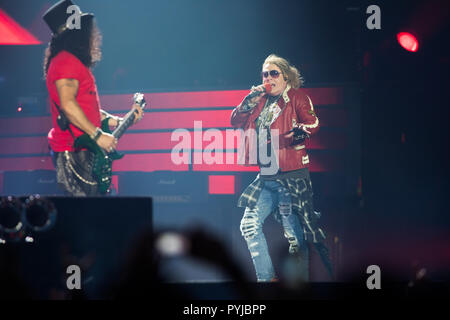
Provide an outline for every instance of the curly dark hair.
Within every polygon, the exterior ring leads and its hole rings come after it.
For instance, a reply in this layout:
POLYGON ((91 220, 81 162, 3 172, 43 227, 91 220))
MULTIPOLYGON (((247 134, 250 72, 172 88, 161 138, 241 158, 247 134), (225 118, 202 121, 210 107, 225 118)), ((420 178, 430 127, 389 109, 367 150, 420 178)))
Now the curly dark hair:
POLYGON ((64 50, 69 52, 76 56, 86 67, 90 68, 94 66, 96 62, 100 61, 101 57, 101 49, 100 49, 102 38, 101 34, 92 18, 82 29, 65 30, 62 34, 55 35, 54 34, 45 51, 43 66, 44 80, 47 76, 47 73, 52 59, 60 52, 64 50))

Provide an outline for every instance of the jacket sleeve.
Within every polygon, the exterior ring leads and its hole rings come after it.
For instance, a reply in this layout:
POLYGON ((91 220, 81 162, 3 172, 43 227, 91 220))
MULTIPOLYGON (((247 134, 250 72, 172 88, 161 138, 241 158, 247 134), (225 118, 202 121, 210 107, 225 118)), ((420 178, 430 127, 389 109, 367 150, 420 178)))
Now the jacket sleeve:
POLYGON ((247 103, 245 99, 232 111, 231 118, 231 125, 235 128, 243 128, 247 120, 252 112, 251 112, 257 104, 251 104, 247 103))
POLYGON ((314 110, 313 104, 311 100, 308 95, 303 95, 297 103, 295 107, 297 115, 299 122, 298 126, 302 126, 311 133, 311 135, 315 134, 319 129, 320 125, 319 124, 319 120, 314 110))

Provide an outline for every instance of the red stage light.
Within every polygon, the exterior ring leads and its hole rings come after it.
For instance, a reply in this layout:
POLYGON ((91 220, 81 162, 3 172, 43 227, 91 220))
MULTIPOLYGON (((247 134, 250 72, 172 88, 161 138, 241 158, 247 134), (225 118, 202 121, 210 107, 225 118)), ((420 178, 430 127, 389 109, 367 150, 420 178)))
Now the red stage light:
POLYGON ((8 16, 5 12, 0 9, 0 45, 36 45, 42 43, 28 31, 24 28, 19 25, 15 20, 8 16))
POLYGON ((412 34, 405 32, 401 32, 397 34, 397 39, 400 45, 405 49, 411 52, 415 52, 417 51, 419 46, 418 41, 412 34))
POLYGON ((19 106, 17 109, 18 112, 21 112, 22 111, 22 107, 19 106))

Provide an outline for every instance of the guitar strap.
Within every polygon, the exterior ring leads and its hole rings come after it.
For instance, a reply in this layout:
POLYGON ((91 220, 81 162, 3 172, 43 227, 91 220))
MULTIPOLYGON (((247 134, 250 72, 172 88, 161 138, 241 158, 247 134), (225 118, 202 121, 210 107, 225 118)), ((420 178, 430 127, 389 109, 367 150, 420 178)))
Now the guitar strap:
MULTIPOLYGON (((76 162, 75 158, 71 157, 71 156, 70 152, 66 151, 65 150, 64 155, 66 161, 66 165, 70 171, 74 172, 73 173, 79 180, 88 185, 93 186, 97 185, 97 181, 90 181, 86 179, 84 179, 80 173, 75 169, 71 162, 73 162, 76 166, 76 162)), ((70 122, 67 118, 67 117, 64 113, 60 108, 58 104, 53 100, 53 102, 58 111, 59 115, 58 114, 57 121, 58 125, 62 131, 70 130, 69 131, 75 141, 75 137, 70 127, 70 122)))
POLYGON ((73 132, 70 127, 70 122, 67 118, 67 117, 64 113, 60 108, 58 104, 53 100, 52 100, 54 104, 57 109, 59 114, 57 118, 57 121, 58 125, 62 131, 70 130, 69 131, 70 133, 74 140, 75 140, 75 136, 74 136, 73 132))

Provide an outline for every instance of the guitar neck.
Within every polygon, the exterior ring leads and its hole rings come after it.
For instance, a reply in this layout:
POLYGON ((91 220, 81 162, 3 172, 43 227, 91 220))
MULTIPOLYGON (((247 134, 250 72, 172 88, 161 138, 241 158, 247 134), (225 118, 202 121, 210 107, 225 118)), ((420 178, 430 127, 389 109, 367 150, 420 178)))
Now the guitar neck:
MULTIPOLYGON (((121 137, 125 132, 134 122, 136 115, 134 109, 129 112, 126 115, 123 120, 118 127, 114 130, 112 134, 117 140, 121 138, 121 137)), ((143 94, 141 93, 135 93, 133 99, 135 104, 138 104, 142 109, 146 106, 146 102, 143 94)))
POLYGON ((133 123, 136 115, 135 114, 133 111, 131 111, 124 117, 124 121, 120 123, 120 124, 112 133, 112 134, 116 139, 120 139, 121 137, 125 132, 133 123))

